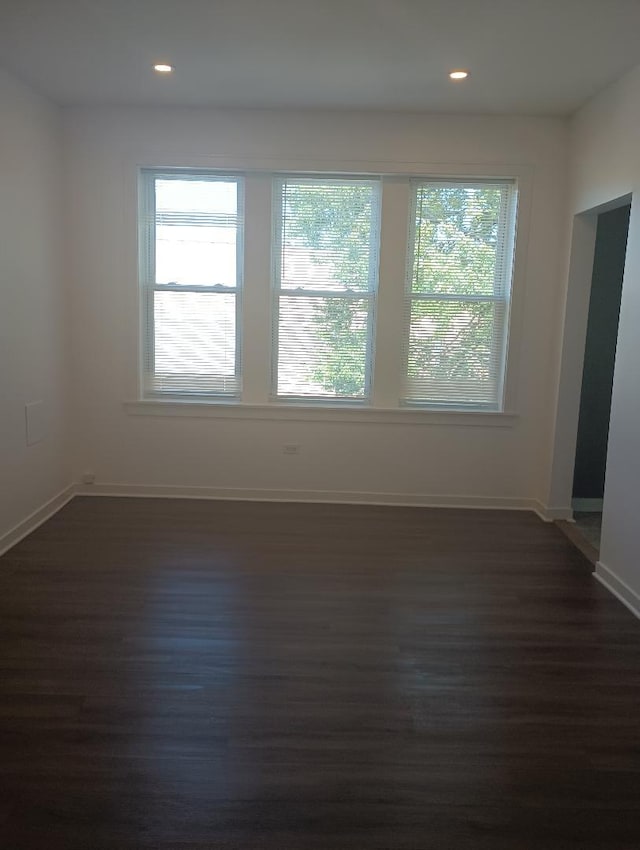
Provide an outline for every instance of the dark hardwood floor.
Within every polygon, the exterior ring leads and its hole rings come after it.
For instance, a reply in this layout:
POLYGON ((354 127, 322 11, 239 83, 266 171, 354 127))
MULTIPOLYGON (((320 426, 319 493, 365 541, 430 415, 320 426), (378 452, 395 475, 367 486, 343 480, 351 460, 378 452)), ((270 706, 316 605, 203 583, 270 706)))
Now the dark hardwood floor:
POLYGON ((557 529, 526 513, 343 506, 79 498, 0 560, 0 846, 5 850, 131 850, 554 850, 637 850, 640 846, 640 623, 590 576, 591 566, 557 529))

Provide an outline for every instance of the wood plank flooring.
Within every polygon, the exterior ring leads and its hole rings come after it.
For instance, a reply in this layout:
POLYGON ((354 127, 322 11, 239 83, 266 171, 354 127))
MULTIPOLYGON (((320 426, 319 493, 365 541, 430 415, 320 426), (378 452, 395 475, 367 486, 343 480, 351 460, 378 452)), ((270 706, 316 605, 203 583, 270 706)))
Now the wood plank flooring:
POLYGON ((591 566, 557 529, 526 513, 318 505, 78 498, 0 560, 0 848, 11 850, 409 850, 636 850, 640 847, 640 623, 592 578, 591 566))

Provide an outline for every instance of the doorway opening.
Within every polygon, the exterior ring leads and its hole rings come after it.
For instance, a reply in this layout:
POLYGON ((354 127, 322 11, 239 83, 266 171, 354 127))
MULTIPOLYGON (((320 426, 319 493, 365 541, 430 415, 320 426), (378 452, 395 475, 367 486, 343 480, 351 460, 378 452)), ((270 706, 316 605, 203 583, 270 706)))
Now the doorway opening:
POLYGON ((580 400, 572 494, 572 507, 576 530, 586 547, 591 547, 596 560, 599 553, 601 524, 605 485, 607 450, 616 348, 631 204, 625 204, 598 214, 590 294, 580 400))

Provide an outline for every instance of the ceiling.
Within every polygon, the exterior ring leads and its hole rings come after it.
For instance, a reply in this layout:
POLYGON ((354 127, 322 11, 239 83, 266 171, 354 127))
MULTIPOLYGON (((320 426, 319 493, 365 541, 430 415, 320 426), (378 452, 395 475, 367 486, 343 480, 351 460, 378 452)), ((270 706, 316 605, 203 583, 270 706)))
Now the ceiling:
POLYGON ((640 61, 640 0, 0 0, 0 64, 62 104, 197 105, 259 107, 347 108, 477 113, 566 114, 640 61), (153 62, 166 61, 177 67, 172 77, 160 77, 151 70, 153 62), (451 83, 446 74, 455 67, 469 68, 472 76, 463 83, 451 83))

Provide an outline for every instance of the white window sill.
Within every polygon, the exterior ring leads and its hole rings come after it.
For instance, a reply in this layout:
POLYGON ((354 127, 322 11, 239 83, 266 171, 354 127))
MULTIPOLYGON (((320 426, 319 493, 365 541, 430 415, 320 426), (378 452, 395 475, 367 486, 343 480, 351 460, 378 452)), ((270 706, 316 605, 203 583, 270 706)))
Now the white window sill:
POLYGON ((507 412, 439 410, 431 409, 354 407, 291 403, 253 404, 226 401, 220 402, 205 401, 141 400, 124 402, 124 407, 127 414, 135 416, 202 418, 254 420, 329 422, 340 423, 368 423, 402 425, 463 426, 511 428, 518 422, 517 414, 507 412))

